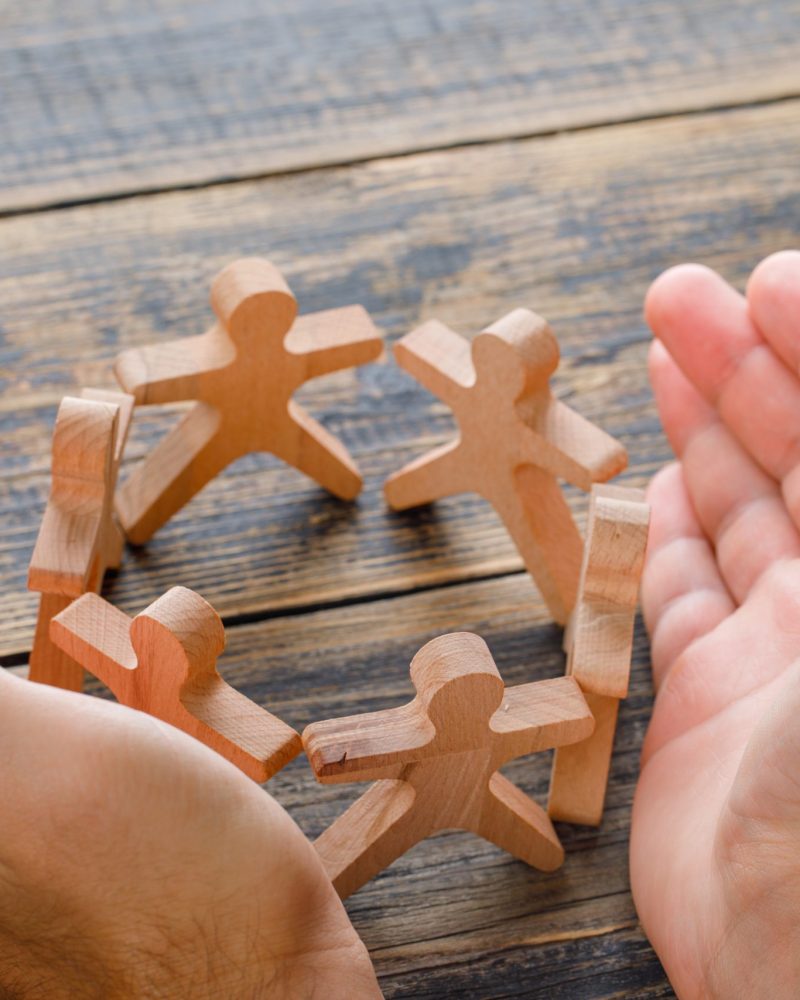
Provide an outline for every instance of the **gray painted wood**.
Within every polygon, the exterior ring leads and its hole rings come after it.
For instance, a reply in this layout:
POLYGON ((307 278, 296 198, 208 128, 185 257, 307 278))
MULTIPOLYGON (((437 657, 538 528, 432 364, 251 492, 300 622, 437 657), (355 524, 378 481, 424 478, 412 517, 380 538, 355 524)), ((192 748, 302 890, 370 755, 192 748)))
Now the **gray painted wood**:
POLYGON ((800 94, 800 4, 795 0, 758 4, 743 0, 675 0, 669 3, 634 0, 560 0, 556 4, 523 0, 406 0, 402 3, 370 0, 289 0, 267 3, 256 0, 69 0, 38 0, 34 3, 4 3, 0 9, 0 211, 172 186, 205 183, 447 145, 489 140, 800 94))

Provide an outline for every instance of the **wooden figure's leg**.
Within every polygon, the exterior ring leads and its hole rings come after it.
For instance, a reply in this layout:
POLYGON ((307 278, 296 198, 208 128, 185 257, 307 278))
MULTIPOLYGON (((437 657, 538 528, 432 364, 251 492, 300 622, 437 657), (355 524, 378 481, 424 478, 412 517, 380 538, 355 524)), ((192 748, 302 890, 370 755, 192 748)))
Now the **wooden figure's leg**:
POLYGON ((112 514, 112 519, 110 523, 107 536, 103 541, 104 559, 105 567, 111 569, 118 569, 121 565, 125 542, 125 535, 116 516, 112 514))
POLYGON ((169 434, 163 438, 123 484, 117 495, 117 512, 126 535, 134 544, 143 544, 210 481, 230 463, 232 457, 219 433, 220 417, 213 407, 201 403, 193 407, 169 434))
POLYGON ((566 623, 576 601, 582 556, 583 542, 557 480, 542 470, 532 466, 523 466, 516 471, 512 489, 502 491, 503 496, 495 505, 519 551, 525 565, 540 590, 554 620, 560 624, 566 623))
POLYGON ((282 440, 270 445, 270 450, 285 462, 311 478, 324 488, 342 500, 352 500, 361 492, 362 479, 354 462, 344 445, 294 401, 290 401, 288 410, 289 418, 289 428, 282 436, 282 440))
POLYGON ((317 838, 314 845, 333 884, 342 900, 346 898, 383 870, 427 835, 420 832, 414 821, 413 805, 416 794, 412 786, 406 782, 397 780, 381 780, 372 785, 357 801, 317 838))
POLYGON ((585 698, 595 718, 596 724, 593 734, 582 742, 560 747, 555 751, 551 779, 548 812, 553 819, 599 827, 602 819, 619 703, 617 699, 586 692, 585 698))
POLYGON ((459 454, 460 442, 456 440, 421 456, 390 476, 383 487, 387 502, 395 510, 404 510, 429 503, 468 490, 462 456, 459 454))
POLYGON ((533 867, 546 871, 554 871, 564 862, 564 852, 553 826, 544 810, 501 774, 495 773, 491 778, 482 812, 474 832, 533 867))
POLYGON ((299 734, 286 724, 239 692, 217 676, 209 679, 201 685, 185 687, 181 693, 181 703, 200 728, 194 735, 207 745, 224 756, 257 782, 265 782, 302 751, 302 742, 299 734))
POLYGON ((69 606, 74 598, 53 594, 41 594, 33 647, 29 661, 29 680, 69 690, 82 691, 84 671, 81 666, 51 640, 49 631, 52 618, 69 606))

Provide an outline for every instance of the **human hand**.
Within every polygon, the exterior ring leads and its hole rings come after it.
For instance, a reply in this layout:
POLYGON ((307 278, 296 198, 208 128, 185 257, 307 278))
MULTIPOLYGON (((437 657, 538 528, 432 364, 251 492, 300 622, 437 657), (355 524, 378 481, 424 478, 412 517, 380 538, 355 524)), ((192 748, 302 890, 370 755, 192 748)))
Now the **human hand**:
POLYGON ((660 471, 648 490, 653 509, 650 546, 642 587, 643 612, 651 638, 656 701, 644 748, 632 819, 631 874, 634 897, 642 922, 679 996, 782 1000, 800 993, 800 522, 800 253, 785 252, 766 259, 752 274, 745 299, 711 271, 691 264, 669 270, 654 283, 647 297, 646 315, 656 337, 650 353, 650 374, 663 425, 679 461, 660 471))
POLYGON ((144 714, 100 700, 22 681, 0 669, 0 996, 35 998, 209 998, 372 998, 381 996, 369 958, 310 843, 277 802, 229 763, 183 733, 144 714))

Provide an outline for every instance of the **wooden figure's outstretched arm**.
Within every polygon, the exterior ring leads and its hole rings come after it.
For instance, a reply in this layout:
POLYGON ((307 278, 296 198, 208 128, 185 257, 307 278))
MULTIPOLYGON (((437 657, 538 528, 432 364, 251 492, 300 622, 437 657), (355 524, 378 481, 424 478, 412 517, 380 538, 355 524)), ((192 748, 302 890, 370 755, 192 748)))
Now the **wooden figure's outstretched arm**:
POLYGON ((594 729, 594 719, 578 684, 572 677, 561 677, 506 688, 503 703, 491 718, 492 744, 492 766, 495 770, 508 761, 517 757, 586 739, 594 729))
POLYGON ((125 391, 133 395, 138 405, 158 404, 202 398, 203 381, 217 371, 226 367, 236 359, 236 348, 223 328, 217 325, 203 334, 154 345, 126 350, 118 355, 114 367, 117 380, 125 391))
POLYGON ((404 336, 393 348, 397 363, 434 395, 452 408, 474 382, 475 374, 469 341, 437 320, 430 320, 404 336))
POLYGON ((650 517, 650 509, 641 490, 610 485, 595 485, 592 489, 585 553, 582 568, 579 601, 573 616, 570 647, 568 651, 568 671, 578 682, 584 691, 619 699, 627 696, 630 671, 634 625, 640 579, 644 564, 650 517))
POLYGON ((564 862, 564 852, 557 835, 545 811, 501 774, 495 773, 490 780, 480 817, 474 826, 473 831, 526 863, 543 871, 554 871, 564 862))
POLYGON ((84 388, 81 392, 81 398, 96 402, 109 404, 118 408, 117 427, 107 491, 104 507, 104 529, 92 570, 87 589, 99 592, 107 569, 118 568, 121 564, 125 541, 125 536, 113 512, 113 503, 119 469, 122 459, 132 419, 135 400, 132 395, 118 391, 89 388, 84 388))
POLYGON ((326 871, 340 897, 344 900, 407 851, 427 835, 427 830, 418 828, 414 821, 415 790, 409 783, 397 780, 383 780, 376 783, 326 829, 314 843, 326 871))
POLYGON ((338 782, 369 781, 394 776, 400 764, 423 758, 425 748, 430 746, 435 737, 434 727, 415 700, 398 708, 337 719, 326 720, 310 724, 303 733, 303 742, 309 761, 318 781, 325 784, 338 782))
POLYGON ((287 414, 287 422, 280 437, 272 440, 269 448, 276 456, 311 478, 334 495, 344 500, 353 500, 361 491, 362 479, 354 462, 343 443, 314 419, 295 400, 289 400, 287 414))
POLYGON ((186 414, 178 425, 160 441, 128 478, 116 494, 117 512, 126 535, 134 544, 143 544, 197 493, 233 460, 220 433, 221 418, 214 408, 204 403, 198 403, 186 414))
POLYGON ((287 351, 302 358, 304 365, 304 381, 329 373, 367 363, 378 358, 384 349, 382 339, 366 310, 362 306, 355 305, 298 316, 285 341, 287 351))
POLYGON ((104 403, 118 408, 118 415, 112 466, 112 478, 115 480, 127 441, 135 404, 135 398, 129 393, 111 390, 90 388, 82 388, 81 398, 94 402, 104 403))
POLYGON ((181 693, 181 702, 188 713, 202 725, 204 731, 195 733, 205 743, 225 757, 251 778, 260 783, 268 780, 302 751, 301 736, 289 726, 226 683, 220 676, 214 675, 186 685, 181 693))
POLYGON ((544 467, 553 475, 587 491, 596 482, 604 482, 624 470, 627 464, 627 453, 624 447, 607 433, 558 400, 552 398, 534 422, 533 433, 528 444, 529 461, 544 467))
POLYGON ((106 685, 121 703, 127 703, 130 676, 136 668, 137 660, 130 638, 131 618, 95 594, 85 594, 53 618, 50 624, 50 637, 58 647, 106 685))
POLYGON ((387 502, 395 510, 404 510, 436 501, 445 497, 468 491, 475 486, 470 479, 461 450, 460 440, 448 443, 414 460, 388 477, 384 485, 384 491, 387 502))

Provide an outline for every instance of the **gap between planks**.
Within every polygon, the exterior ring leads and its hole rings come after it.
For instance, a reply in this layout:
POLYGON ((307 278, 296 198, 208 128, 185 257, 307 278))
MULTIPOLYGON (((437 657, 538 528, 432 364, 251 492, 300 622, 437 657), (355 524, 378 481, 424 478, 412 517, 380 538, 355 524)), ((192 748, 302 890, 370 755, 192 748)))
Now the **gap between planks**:
POLYGON ((139 187, 87 196, 27 203, 11 208, 0 208, 0 221, 12 218, 182 192, 221 188, 246 183, 352 167, 383 161, 397 160, 441 152, 452 152, 502 143, 522 142, 614 128, 619 126, 643 124, 673 119, 678 120, 790 103, 800 97, 800 88, 752 101, 734 101, 687 109, 671 109, 650 114, 626 116, 537 131, 512 131, 495 135, 435 144, 406 147, 400 149, 353 157, 321 159, 313 163, 299 163, 295 166, 257 172, 246 172, 231 176, 161 185, 145 184, 139 187))

